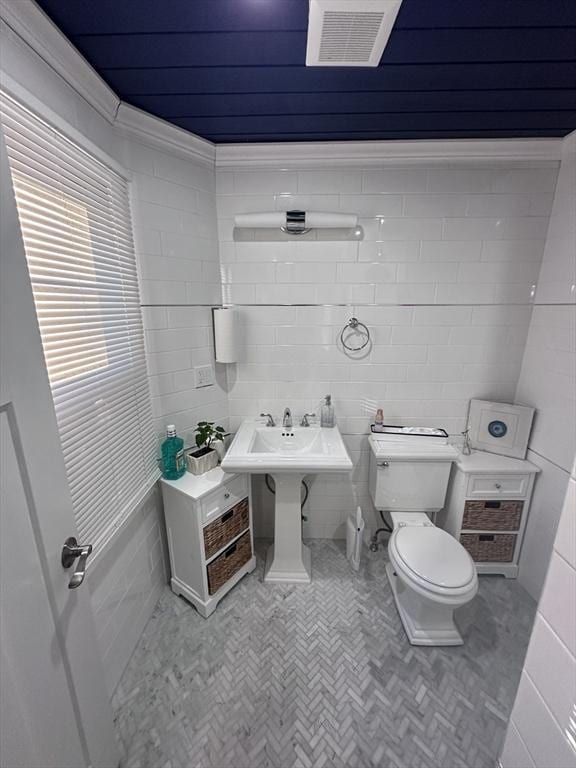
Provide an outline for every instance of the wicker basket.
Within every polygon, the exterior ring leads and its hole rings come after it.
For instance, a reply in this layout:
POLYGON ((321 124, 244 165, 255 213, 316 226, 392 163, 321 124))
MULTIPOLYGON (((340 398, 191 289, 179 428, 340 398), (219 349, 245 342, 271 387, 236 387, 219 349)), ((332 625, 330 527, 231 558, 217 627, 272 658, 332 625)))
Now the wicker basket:
POLYGON ((248 497, 238 503, 223 515, 205 527, 203 532, 204 542, 205 558, 209 558, 242 532, 249 527, 249 508, 248 497))
POLYGON ((487 534, 477 533, 475 534, 461 534, 460 541, 467 550, 475 562, 511 562, 513 558, 517 535, 511 534, 487 534))
POLYGON ((519 529, 521 520, 524 502, 520 501, 509 501, 467 500, 465 504, 462 527, 463 529, 489 531, 515 531, 519 529))
POLYGON ((207 566, 207 570, 209 593, 211 596, 218 591, 244 564, 250 560, 252 553, 250 531, 249 530, 207 566))

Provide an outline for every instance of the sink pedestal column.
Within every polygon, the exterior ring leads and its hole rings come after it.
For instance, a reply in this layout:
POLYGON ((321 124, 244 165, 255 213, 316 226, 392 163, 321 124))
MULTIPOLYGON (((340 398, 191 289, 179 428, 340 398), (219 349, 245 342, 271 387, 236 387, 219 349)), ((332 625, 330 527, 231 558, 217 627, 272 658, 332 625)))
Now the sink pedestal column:
POLYGON ((272 474, 275 482, 275 521, 274 542, 268 550, 264 581, 269 582, 296 583, 311 583, 311 557, 310 550, 302 543, 301 522, 301 483, 305 474, 287 473, 285 474, 272 474))

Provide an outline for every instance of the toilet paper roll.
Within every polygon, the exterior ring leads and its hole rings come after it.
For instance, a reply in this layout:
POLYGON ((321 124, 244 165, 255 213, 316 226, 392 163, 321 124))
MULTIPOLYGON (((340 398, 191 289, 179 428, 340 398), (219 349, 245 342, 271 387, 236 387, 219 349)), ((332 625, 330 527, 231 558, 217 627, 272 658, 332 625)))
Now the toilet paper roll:
POLYGON ((238 361, 238 321, 236 309, 230 308, 219 308, 213 310, 214 335, 215 349, 215 358, 217 362, 224 363, 233 363, 238 361))
MULTIPOLYGON (((325 229, 343 228, 348 229, 356 226, 358 219, 357 215, 353 214, 321 212, 316 212, 310 211, 305 213, 305 224, 306 228, 325 229)), ((242 228, 271 228, 276 229, 286 226, 286 212, 269 212, 267 213, 252 213, 236 215, 234 221, 235 227, 242 228)))

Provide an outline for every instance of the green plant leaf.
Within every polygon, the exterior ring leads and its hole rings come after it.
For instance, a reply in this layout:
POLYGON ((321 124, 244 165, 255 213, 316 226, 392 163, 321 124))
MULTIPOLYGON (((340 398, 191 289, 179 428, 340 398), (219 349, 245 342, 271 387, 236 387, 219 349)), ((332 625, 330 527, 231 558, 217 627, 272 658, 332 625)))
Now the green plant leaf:
POLYGON ((225 436, 229 435, 222 426, 214 426, 214 422, 199 421, 195 430, 196 434, 196 443, 198 447, 206 446, 206 447, 210 448, 212 443, 216 441, 223 441, 225 436))

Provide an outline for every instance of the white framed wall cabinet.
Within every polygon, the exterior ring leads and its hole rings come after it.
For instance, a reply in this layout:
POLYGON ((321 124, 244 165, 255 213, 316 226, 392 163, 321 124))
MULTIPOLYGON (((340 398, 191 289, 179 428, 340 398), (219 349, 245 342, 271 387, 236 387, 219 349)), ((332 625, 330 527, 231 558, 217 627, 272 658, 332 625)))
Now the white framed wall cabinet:
POLYGON ((444 512, 444 528, 463 544, 474 560, 479 574, 499 574, 516 579, 524 531, 527 523, 535 476, 541 470, 529 461, 506 457, 481 451, 474 451, 470 456, 460 455, 453 467, 446 508, 444 512))
POLYGON ((171 571, 171 587, 174 592, 190 601, 205 619, 212 614, 219 602, 244 575, 254 570, 256 564, 253 543, 252 508, 248 475, 226 474, 219 467, 199 476, 188 473, 176 481, 161 480, 171 571))

